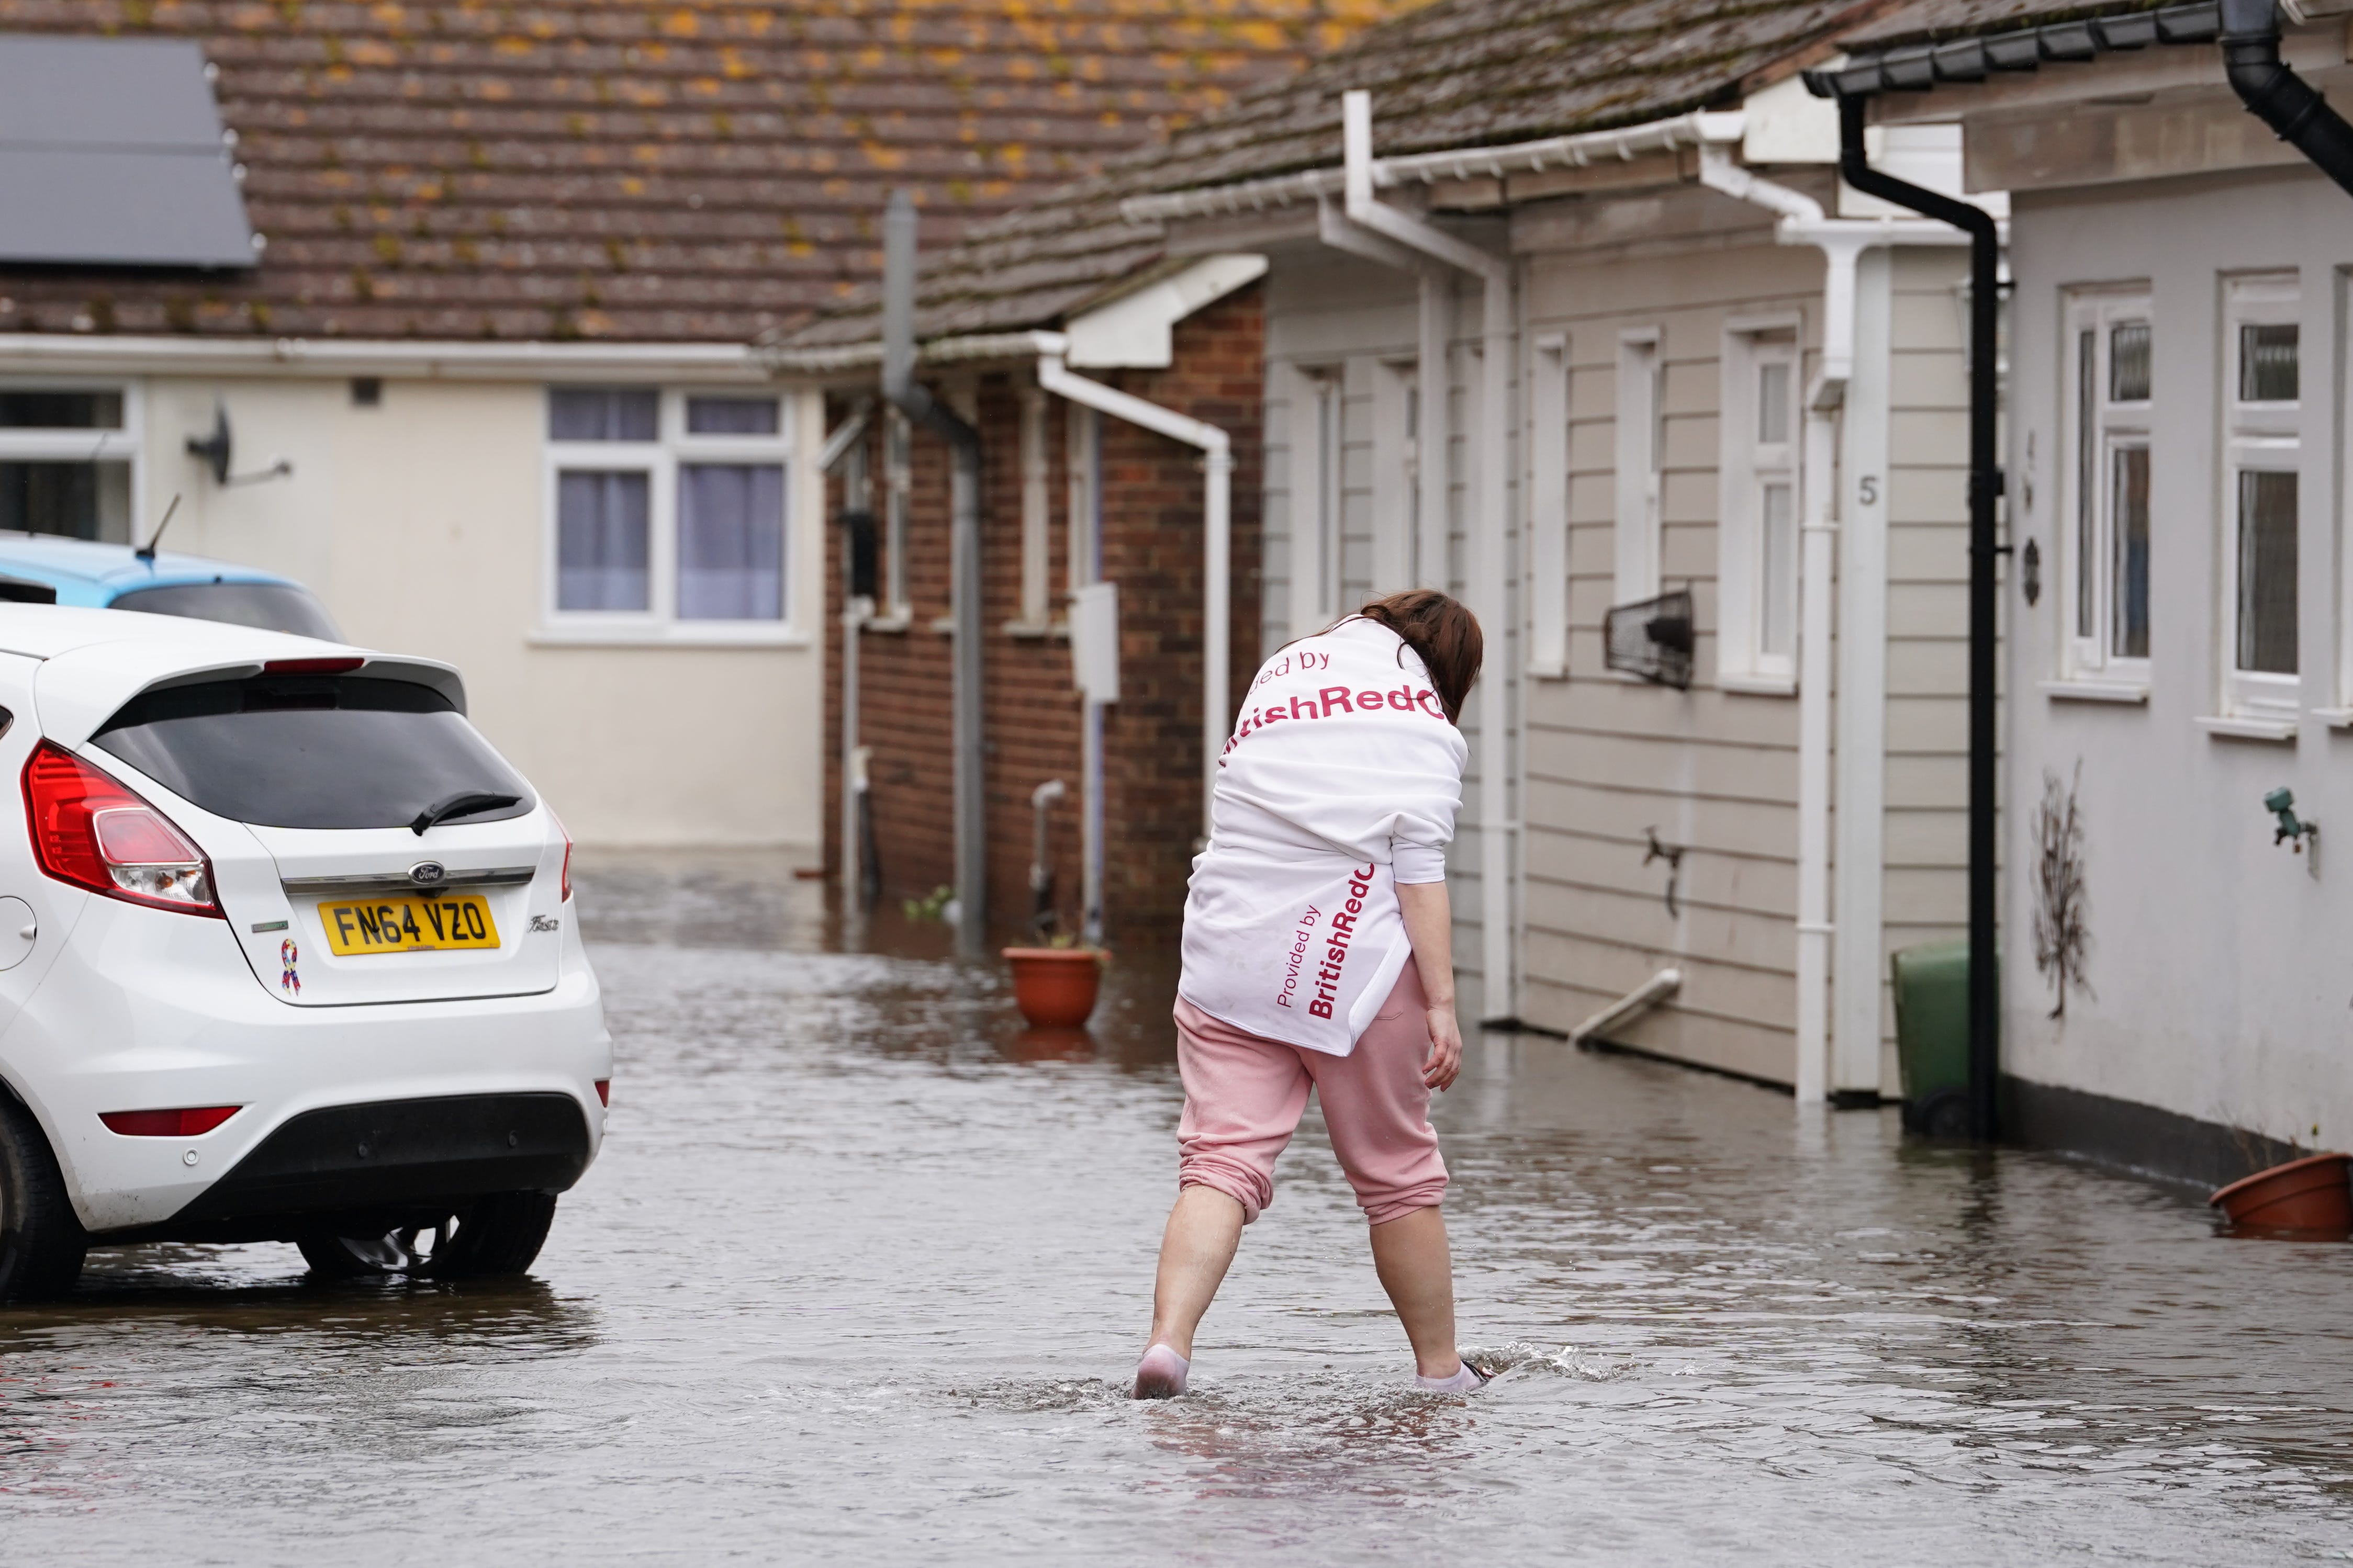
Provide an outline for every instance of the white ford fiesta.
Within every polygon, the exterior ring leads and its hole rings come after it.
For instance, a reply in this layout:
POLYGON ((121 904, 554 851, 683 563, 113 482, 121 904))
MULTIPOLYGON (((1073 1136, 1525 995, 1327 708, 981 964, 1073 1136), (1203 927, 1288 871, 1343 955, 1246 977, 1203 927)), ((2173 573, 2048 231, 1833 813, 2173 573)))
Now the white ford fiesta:
POLYGON ((24 811, 0 831, 0 1300, 53 1296, 72 1287, 88 1247, 151 1240, 294 1242, 318 1275, 427 1274, 447 1278, 520 1273, 539 1252, 559 1194, 580 1178, 601 1142, 612 1058, 598 991, 573 916, 569 840, 554 815, 466 719, 463 683, 449 666, 243 627, 129 612, 0 603, 0 769, 18 783, 24 811))

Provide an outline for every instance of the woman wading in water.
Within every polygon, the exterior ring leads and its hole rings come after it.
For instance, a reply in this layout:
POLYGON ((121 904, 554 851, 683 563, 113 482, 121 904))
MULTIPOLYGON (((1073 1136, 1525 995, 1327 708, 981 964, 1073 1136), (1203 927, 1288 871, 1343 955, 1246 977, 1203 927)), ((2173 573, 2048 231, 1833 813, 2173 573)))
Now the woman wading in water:
POLYGON ((1259 670, 1216 772, 1209 844, 1196 861, 1186 911, 1176 1026, 1186 1101, 1179 1127, 1179 1189, 1160 1250, 1150 1342, 1133 1385, 1137 1399, 1184 1393, 1196 1330, 1233 1259, 1242 1230, 1272 1201, 1274 1165, 1315 1089, 1338 1157, 1367 1220, 1377 1271, 1409 1336, 1421 1387, 1452 1393, 1488 1380, 1457 1353, 1449 1242, 1440 1205, 1448 1178, 1428 1116, 1430 1094, 1453 1083, 1461 1063, 1444 868, 1468 751, 1455 723, 1482 660, 1482 634, 1471 612, 1444 594, 1425 590, 1394 595, 1279 651, 1259 670))

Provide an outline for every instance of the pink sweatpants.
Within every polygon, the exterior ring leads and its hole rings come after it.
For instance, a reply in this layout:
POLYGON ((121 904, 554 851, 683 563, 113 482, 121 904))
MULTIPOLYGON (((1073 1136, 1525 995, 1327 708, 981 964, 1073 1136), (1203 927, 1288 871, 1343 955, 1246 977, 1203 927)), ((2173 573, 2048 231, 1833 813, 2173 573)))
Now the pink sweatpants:
POLYGON ((1187 1095, 1179 1125, 1180 1188, 1202 1184, 1240 1202, 1249 1224, 1272 1201, 1274 1164, 1296 1129, 1312 1086, 1319 1097, 1335 1152, 1369 1224, 1377 1225, 1440 1203, 1449 1178, 1428 1115, 1430 1092, 1421 1077, 1430 1047, 1425 997, 1415 963, 1409 960, 1391 994, 1348 1057, 1337 1057, 1261 1037, 1219 1020, 1180 998, 1175 1006, 1180 1073, 1187 1095))

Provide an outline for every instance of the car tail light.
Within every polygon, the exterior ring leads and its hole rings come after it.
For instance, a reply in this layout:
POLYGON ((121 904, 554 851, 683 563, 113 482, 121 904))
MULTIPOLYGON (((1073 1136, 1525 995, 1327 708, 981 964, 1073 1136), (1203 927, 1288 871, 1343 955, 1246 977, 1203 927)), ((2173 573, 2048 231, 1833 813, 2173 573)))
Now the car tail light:
POLYGON ((595 1081, 595 1087, 598 1095, 601 1106, 609 1108, 610 1079, 599 1079, 595 1081))
POLYGON ((265 662, 262 672, 270 675, 328 675, 347 673, 360 668, 365 661, 362 657, 331 657, 324 658, 277 659, 265 662))
POLYGON ((574 846, 568 831, 551 808, 549 815, 565 842, 561 878, 561 901, 569 902, 574 895, 570 876, 570 863, 574 846))
POLYGON ((151 805, 97 768, 45 740, 35 749, 22 776, 35 854, 42 870, 52 878, 132 903, 219 918, 208 859, 184 834, 151 805))
POLYGON ((227 1106, 122 1111, 100 1113, 101 1122, 118 1135, 140 1137, 192 1137, 209 1132, 234 1116, 242 1107, 227 1106))

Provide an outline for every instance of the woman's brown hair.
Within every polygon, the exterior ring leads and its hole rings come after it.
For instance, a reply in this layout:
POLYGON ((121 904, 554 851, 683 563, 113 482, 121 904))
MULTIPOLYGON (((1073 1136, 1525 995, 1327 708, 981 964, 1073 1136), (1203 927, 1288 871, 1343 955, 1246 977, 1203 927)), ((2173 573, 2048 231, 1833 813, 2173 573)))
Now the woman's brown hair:
POLYGON ((1366 602, 1357 615, 1394 630, 1422 659, 1449 721, 1459 723, 1461 708, 1482 668, 1484 639, 1477 618, 1461 603, 1438 590, 1416 589, 1366 602))

